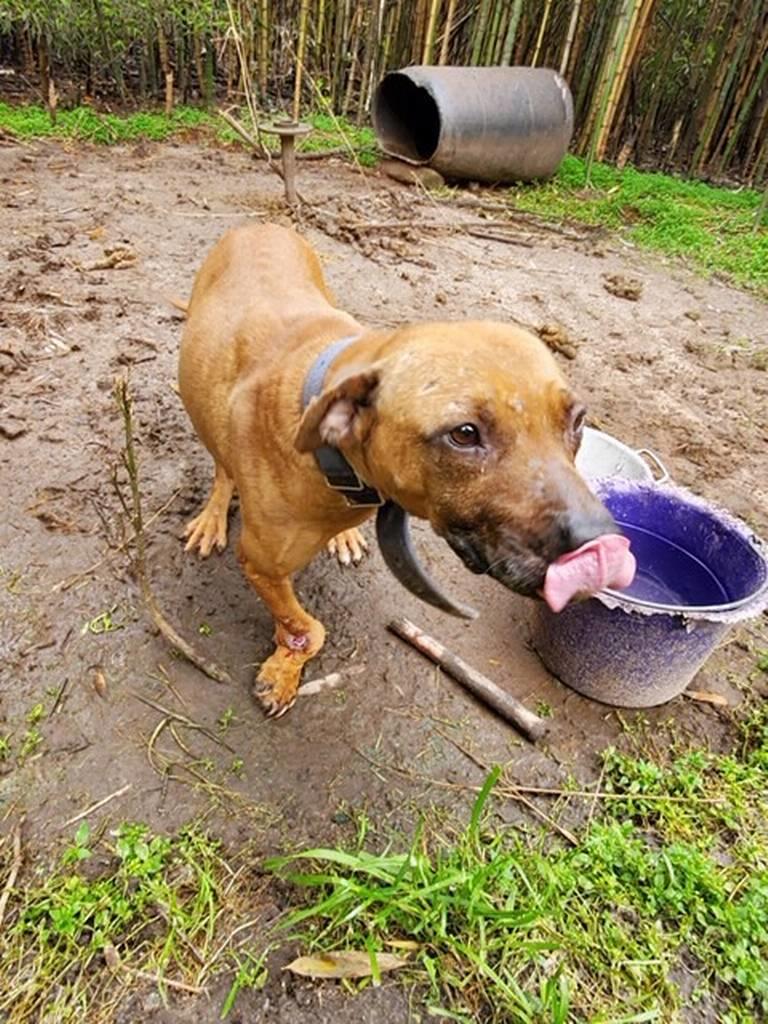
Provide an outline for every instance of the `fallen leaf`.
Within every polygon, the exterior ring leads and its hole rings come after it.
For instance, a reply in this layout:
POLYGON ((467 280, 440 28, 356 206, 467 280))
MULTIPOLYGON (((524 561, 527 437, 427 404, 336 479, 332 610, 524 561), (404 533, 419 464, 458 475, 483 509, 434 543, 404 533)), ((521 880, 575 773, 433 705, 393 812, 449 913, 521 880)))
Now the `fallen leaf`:
POLYGON ((391 940, 387 940, 385 944, 390 947, 409 951, 421 949, 421 944, 413 940, 404 940, 395 939, 391 940))
MULTIPOLYGON (((367 951, 339 951, 299 957, 287 965, 285 969, 302 976, 313 978, 363 978, 373 976, 372 957, 367 951)), ((379 953, 375 955, 379 973, 403 967, 408 961, 393 954, 379 953)))
POLYGON ((100 698, 106 699, 107 689, 106 678, 103 671, 99 666, 94 670, 93 681, 93 686, 95 691, 100 698))

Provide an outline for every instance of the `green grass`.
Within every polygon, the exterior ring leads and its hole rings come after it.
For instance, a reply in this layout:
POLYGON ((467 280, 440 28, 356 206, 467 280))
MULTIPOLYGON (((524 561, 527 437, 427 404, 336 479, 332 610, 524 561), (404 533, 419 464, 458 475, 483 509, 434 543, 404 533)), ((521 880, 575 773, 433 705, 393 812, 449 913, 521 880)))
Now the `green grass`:
POLYGON ((720 272, 740 284, 768 294, 768 225, 753 231, 762 194, 750 189, 727 189, 657 173, 643 172, 630 167, 621 170, 602 164, 593 165, 588 183, 584 159, 567 155, 554 178, 546 184, 519 186, 509 191, 510 200, 515 207, 550 218, 565 218, 588 224, 601 225, 618 232, 641 248, 690 261, 692 265, 706 272, 720 272))
MULTIPOLYGON (((0 1018, 8 1024, 37 1020, 64 1022, 113 1020, 115 1008, 131 989, 155 982, 163 994, 180 985, 199 990, 220 973, 230 971, 234 979, 221 1013, 230 1009, 240 988, 263 986, 265 947, 256 953, 226 940, 234 928, 252 918, 255 910, 249 870, 234 871, 224 860, 218 843, 194 826, 174 836, 153 835, 144 824, 123 824, 106 839, 95 840, 84 821, 44 881, 32 879, 12 890, 0 939, 0 1018)), ((7 877, 8 865, 3 863, 0 877, 7 877)), ((1 852, 8 855, 8 841, 1 852)))
MULTIPOLYGON (((517 186, 506 193, 513 206, 552 219, 566 219, 606 227, 617 232, 641 248, 688 261, 695 268, 708 273, 719 272, 736 283, 768 296, 768 225, 753 230, 762 195, 751 189, 727 189, 657 173, 642 172, 630 167, 621 170, 602 164, 593 165, 588 182, 585 161, 573 156, 566 156, 553 180, 542 184, 517 186)), ((23 139, 49 137, 107 144, 144 140, 163 141, 175 136, 194 134, 228 144, 243 144, 239 136, 220 117, 197 108, 179 106, 169 115, 159 112, 142 112, 124 115, 101 113, 88 106, 59 111, 54 125, 44 107, 32 105, 12 106, 0 102, 0 129, 23 139)), ((370 166, 377 162, 376 137, 369 126, 360 127, 326 112, 307 117, 315 130, 299 142, 299 149, 313 152, 342 148, 363 165, 370 166)), ((279 146, 276 138, 264 135, 264 142, 275 151, 279 146)))
POLYGON ((370 853, 359 845, 350 850, 314 849, 269 864, 294 882, 300 904, 285 924, 312 949, 386 949, 392 940, 418 942, 412 969, 436 1015, 455 1021, 533 1024, 598 1024, 680 1020, 681 1006, 709 1002, 720 1024, 748 1024, 768 1014, 768 710, 764 706, 742 722, 734 752, 719 755, 702 750, 674 750, 665 763, 608 750, 604 756, 603 791, 622 798, 599 800, 592 822, 582 830, 575 847, 499 827, 492 816, 494 787, 502 796, 505 782, 495 769, 477 800, 468 827, 451 841, 420 828, 407 850, 370 853), (685 970, 693 992, 683 997, 675 980, 685 970))
MULTIPOLYGON (((198 108, 177 106, 170 115, 160 112, 141 112, 130 114, 101 113, 88 106, 67 110, 58 110, 55 125, 44 107, 33 105, 12 106, 0 102, 0 129, 22 139, 30 139, 46 137, 84 141, 100 144, 116 144, 141 140, 163 141, 175 136, 194 133, 216 139, 221 142, 241 144, 240 136, 219 117, 198 108)), ((373 132, 368 128, 360 128, 343 119, 324 114, 315 114, 308 118, 315 131, 299 142, 299 150, 318 152, 344 147, 365 165, 375 162, 375 143, 373 132)), ((280 147, 276 137, 264 135, 263 142, 274 150, 280 147)))

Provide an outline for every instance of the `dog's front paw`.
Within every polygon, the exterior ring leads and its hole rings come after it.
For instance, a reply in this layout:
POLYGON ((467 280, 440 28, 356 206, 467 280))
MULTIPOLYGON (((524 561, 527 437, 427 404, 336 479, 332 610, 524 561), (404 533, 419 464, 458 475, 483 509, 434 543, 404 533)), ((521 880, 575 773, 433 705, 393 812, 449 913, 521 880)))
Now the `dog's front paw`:
POLYGON ((359 529, 354 528, 338 534, 328 542, 327 548, 331 557, 335 557, 342 566, 353 564, 357 565, 364 557, 369 548, 367 542, 359 529))
POLYGON ((192 551, 197 547, 201 558, 207 558, 215 546, 218 551, 223 551, 227 544, 227 509, 211 508, 210 503, 197 517, 187 524, 184 533, 186 540, 185 551, 192 551))
POLYGON ((275 718, 281 717, 293 706, 297 697, 301 668, 290 652, 278 648, 262 665, 255 682, 253 690, 254 696, 261 704, 267 716, 275 718))

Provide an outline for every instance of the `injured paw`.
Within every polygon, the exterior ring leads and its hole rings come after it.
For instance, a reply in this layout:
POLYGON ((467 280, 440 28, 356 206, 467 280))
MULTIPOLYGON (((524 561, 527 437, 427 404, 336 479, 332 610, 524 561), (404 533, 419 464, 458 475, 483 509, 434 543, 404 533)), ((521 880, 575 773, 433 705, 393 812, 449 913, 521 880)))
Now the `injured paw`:
POLYGON ((292 653, 279 647, 262 665, 254 684, 253 693, 262 706, 268 717, 278 718, 287 712, 296 702, 302 662, 298 661, 292 653))
POLYGON ((368 544, 359 529, 355 528, 340 532, 328 542, 327 549, 331 557, 335 557, 342 566, 353 564, 357 565, 364 557, 368 549, 368 544))

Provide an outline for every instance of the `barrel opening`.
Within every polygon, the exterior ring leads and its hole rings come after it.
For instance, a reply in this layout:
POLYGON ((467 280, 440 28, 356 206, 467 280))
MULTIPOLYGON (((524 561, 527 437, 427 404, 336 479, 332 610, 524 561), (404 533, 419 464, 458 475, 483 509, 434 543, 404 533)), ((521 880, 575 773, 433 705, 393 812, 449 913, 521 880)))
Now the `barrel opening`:
POLYGON ((376 94, 374 116, 377 132, 383 148, 387 151, 412 161, 427 162, 437 150, 441 127, 440 113, 437 104, 428 90, 415 84, 408 76, 395 72, 385 76, 376 94))

